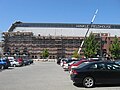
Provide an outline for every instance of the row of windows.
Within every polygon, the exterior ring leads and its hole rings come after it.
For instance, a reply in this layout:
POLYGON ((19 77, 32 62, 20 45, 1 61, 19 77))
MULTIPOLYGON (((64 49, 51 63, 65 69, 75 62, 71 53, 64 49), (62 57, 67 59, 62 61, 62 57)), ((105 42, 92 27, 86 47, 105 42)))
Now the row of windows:
MULTIPOLYGON (((31 42, 33 44, 42 44, 40 45, 44 44, 48 44, 50 45, 57 44, 59 45, 70 44, 68 45, 72 44, 70 45, 74 44, 72 45, 79 44, 80 46, 81 41, 77 40, 79 41, 65 41, 61 42, 49 41, 43 40, 41 41, 37 40, 39 41, 34 41, 30 39, 22 39, 18 38, 17 40, 13 38, 9 38, 9 42, 14 43, 12 42, 16 43, 14 42, 18 43, 22 43, 20 42, 25 43, 26 43, 26 44, 31 42)), ((109 42, 105 41, 102 41, 102 44, 107 44, 109 42)), ((113 42, 114 41, 110 41, 111 45, 113 42)), ((119 42, 120 42, 120 41, 119 40, 119 42)))
POLYGON ((35 44, 80 44, 80 41, 78 40, 74 40, 76 41, 72 40, 62 41, 58 41, 46 40, 36 40, 32 42, 35 44))

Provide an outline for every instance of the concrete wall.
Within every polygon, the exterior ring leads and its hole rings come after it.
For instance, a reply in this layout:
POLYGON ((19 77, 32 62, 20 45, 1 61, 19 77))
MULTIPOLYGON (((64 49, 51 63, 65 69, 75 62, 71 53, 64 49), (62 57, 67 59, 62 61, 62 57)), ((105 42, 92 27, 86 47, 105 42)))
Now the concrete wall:
MULTIPOLYGON (((60 35, 65 36, 78 36, 83 37, 88 29, 89 28, 50 28, 36 27, 17 27, 12 31, 15 32, 19 31, 23 32, 21 31, 26 32, 33 32, 35 36, 36 34, 38 36, 39 33, 41 36, 46 36, 50 35, 55 36, 62 36, 60 35)), ((97 33, 109 33, 110 35, 111 36, 115 36, 116 34, 119 38, 120 34, 120 29, 97 29, 91 28, 89 32, 90 34, 90 32, 97 33)))

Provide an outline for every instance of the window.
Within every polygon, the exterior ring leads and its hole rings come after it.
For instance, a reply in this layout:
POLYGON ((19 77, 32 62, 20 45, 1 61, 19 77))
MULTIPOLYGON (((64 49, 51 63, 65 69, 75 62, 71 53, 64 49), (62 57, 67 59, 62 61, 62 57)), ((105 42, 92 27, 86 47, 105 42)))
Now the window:
POLYGON ((101 63, 97 65, 99 66, 97 68, 101 70, 105 69, 105 64, 101 63))
POLYGON ((90 69, 97 69, 98 65, 96 64, 95 64, 91 66, 90 69))
POLYGON ((107 64, 107 69, 110 70, 120 70, 120 66, 116 64, 107 64))
POLYGON ((96 69, 101 70, 105 69, 105 64, 101 63, 97 64, 94 64, 90 66, 90 69, 96 69))

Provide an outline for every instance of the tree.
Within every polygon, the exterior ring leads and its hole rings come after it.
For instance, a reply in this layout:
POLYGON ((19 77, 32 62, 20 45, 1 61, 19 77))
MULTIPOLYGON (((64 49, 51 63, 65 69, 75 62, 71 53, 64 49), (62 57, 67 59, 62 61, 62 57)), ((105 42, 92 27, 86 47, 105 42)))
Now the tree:
POLYGON ((100 48, 98 47, 100 47, 99 44, 99 43, 96 39, 94 34, 90 33, 90 36, 85 39, 84 45, 84 49, 83 49, 85 57, 89 58, 94 57, 95 57, 95 56, 100 48))
POLYGON ((49 55, 49 53, 47 49, 44 49, 42 53, 42 55, 44 58, 44 59, 48 57, 49 55))
POLYGON ((112 58, 116 59, 120 58, 120 44, 117 36, 115 36, 115 37, 112 44, 111 45, 109 50, 110 50, 112 58))
POLYGON ((81 56, 78 54, 78 50, 75 50, 73 54, 74 59, 75 58, 79 58, 81 56))

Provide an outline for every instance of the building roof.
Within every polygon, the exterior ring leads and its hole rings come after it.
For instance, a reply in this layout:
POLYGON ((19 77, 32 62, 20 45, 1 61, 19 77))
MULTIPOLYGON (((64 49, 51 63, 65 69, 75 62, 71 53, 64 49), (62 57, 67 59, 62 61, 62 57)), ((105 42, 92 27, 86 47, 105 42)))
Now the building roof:
MULTIPOLYGON (((88 28, 90 24, 78 24, 64 23, 24 23, 19 21, 14 23, 13 23, 11 27, 9 28, 8 32, 12 32, 16 27, 44 27, 49 28, 47 27, 52 28, 88 28)), ((120 29, 120 24, 93 24, 92 23, 91 28, 100 29, 120 29)))

